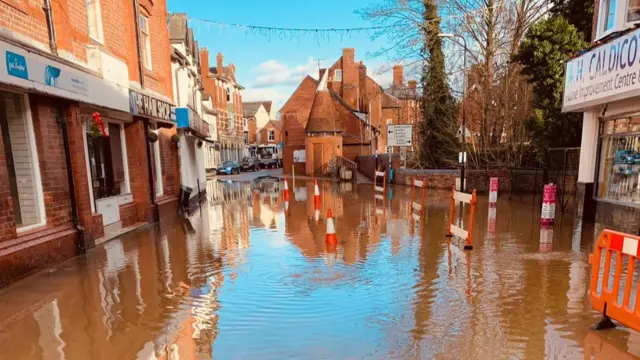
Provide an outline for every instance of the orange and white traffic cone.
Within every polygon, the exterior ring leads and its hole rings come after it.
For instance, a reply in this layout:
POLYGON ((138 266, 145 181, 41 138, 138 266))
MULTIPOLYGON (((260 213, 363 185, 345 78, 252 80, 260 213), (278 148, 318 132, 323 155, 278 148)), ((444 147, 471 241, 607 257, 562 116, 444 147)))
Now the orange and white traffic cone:
POLYGON ((318 185, 317 180, 314 180, 314 206, 316 209, 319 208, 321 199, 320 198, 320 193, 318 185))
POLYGON ((333 267, 337 254, 337 244, 333 244, 327 243, 326 246, 326 251, 325 260, 326 264, 330 267, 333 267))
POLYGON ((338 241, 337 238, 333 219, 331 209, 328 209, 326 223, 327 223, 326 230, 326 241, 327 245, 336 245, 338 241))
POLYGON ((288 183, 287 179, 284 179, 284 191, 283 193, 284 201, 287 202, 289 201, 289 192, 288 183))
POLYGON ((316 207, 314 214, 315 223, 318 224, 320 216, 320 210, 317 208, 316 207))

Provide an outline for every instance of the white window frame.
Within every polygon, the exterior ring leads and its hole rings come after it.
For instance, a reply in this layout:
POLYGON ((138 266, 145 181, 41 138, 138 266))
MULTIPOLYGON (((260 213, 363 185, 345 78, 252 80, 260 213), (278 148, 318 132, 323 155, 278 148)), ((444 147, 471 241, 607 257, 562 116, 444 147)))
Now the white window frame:
POLYGON ((144 65, 147 70, 152 70, 152 64, 151 51, 150 38, 149 21, 149 17, 144 14, 140 11, 139 18, 139 27, 140 33, 146 35, 145 39, 141 42, 143 48, 142 50, 144 59, 144 65), (143 28, 143 20, 145 25, 143 28))
POLYGON ((88 23, 89 27, 88 29, 89 37, 94 40, 102 44, 104 41, 104 37, 102 20, 101 11, 101 5, 100 0, 85 0, 85 4, 87 8, 87 16, 89 13, 89 9, 93 4, 95 14, 96 22, 95 26, 97 30, 96 36, 92 35, 90 30, 91 26, 90 27, 91 20, 88 15, 88 23))
POLYGON ((22 97, 22 101, 24 120, 26 122, 28 141, 29 150, 31 158, 31 165, 33 173, 33 180, 35 183, 35 190, 38 197, 38 201, 37 208, 39 221, 38 223, 16 228, 16 233, 22 233, 46 225, 46 214, 44 202, 44 196, 37 148, 29 99, 28 94, 5 90, 2 91, 12 92, 21 96, 22 97))
POLYGON ((620 1, 614 0, 609 0, 614 3, 615 3, 616 7, 615 11, 614 24, 612 28, 608 30, 603 30, 607 20, 606 15, 608 10, 605 9, 606 1, 602 1, 599 3, 597 28, 595 40, 599 40, 613 33, 621 31, 632 27, 636 24, 640 23, 640 21, 627 22, 627 16, 629 5, 629 0, 620 1))
POLYGON ((226 90, 227 102, 231 102, 231 91, 229 87, 227 87, 226 90))
MULTIPOLYGON (((126 144, 126 136, 124 127, 124 123, 110 121, 103 119, 103 125, 106 133, 109 135, 109 124, 119 125, 121 140, 121 148, 123 160, 123 166, 125 186, 124 192, 118 195, 112 197, 119 197, 131 195, 131 186, 128 165, 128 156, 126 144)), ((86 137, 87 133, 86 129, 90 120, 90 119, 84 123, 83 143, 85 155, 85 160, 87 179, 87 184, 89 191, 92 213, 96 213, 95 199, 92 184, 92 179, 87 141, 86 137)), ((130 202, 120 203, 121 204, 129 203, 130 202)), ((106 198, 98 199, 99 201, 106 198)))
POLYGON ((342 80, 342 69, 335 69, 334 72, 334 81, 341 82, 342 80))
POLYGON ((275 141, 275 131, 273 130, 268 130, 268 141, 275 141))

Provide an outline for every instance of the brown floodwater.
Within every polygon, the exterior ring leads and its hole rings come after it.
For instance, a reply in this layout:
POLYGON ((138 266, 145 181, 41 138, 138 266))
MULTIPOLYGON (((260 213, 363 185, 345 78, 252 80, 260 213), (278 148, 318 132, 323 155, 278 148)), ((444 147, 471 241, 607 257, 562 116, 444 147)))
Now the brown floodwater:
POLYGON ((594 235, 575 231, 579 226, 571 215, 558 216, 554 229, 540 231, 538 201, 532 196, 500 197, 494 213, 481 195, 477 208, 473 251, 463 252, 461 239, 446 240, 449 192, 428 190, 425 216, 416 220, 408 211, 409 188, 396 186, 386 200, 375 205, 372 186, 321 183, 322 201, 316 213, 311 182, 297 181, 287 204, 281 195, 282 183, 272 178, 242 183, 208 182, 209 203, 186 221, 166 220, 111 241, 65 263, 32 276, 0 291, 0 359, 483 359, 635 359, 640 352, 640 334, 624 328, 596 332, 590 329, 600 318, 590 307, 587 295, 590 272, 588 257, 594 235), (326 212, 332 208, 339 245, 335 248, 325 246, 326 212))

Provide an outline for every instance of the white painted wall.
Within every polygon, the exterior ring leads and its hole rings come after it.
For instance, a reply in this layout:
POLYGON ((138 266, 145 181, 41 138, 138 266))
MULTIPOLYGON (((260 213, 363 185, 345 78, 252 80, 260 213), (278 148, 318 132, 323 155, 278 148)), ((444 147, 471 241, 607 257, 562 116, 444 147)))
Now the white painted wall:
POLYGON ((261 105, 259 109, 256 113, 256 126, 258 130, 256 131, 260 131, 271 119, 270 120, 270 115, 262 105, 261 105))
POLYGON ((578 183, 590 183, 594 182, 595 170, 597 165, 596 162, 599 126, 598 113, 595 111, 588 111, 583 113, 583 122, 581 144, 579 164, 578 179, 578 183))

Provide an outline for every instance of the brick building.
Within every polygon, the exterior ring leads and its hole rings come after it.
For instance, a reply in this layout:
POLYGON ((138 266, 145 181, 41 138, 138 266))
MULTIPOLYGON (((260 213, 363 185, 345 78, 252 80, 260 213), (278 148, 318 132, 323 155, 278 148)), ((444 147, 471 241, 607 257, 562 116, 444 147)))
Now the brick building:
POLYGON ((234 64, 230 63, 227 67, 223 65, 223 53, 218 53, 216 57, 216 67, 209 67, 209 53, 207 47, 200 50, 200 71, 202 78, 202 83, 205 90, 211 97, 213 106, 217 113, 217 128, 221 149, 220 151, 221 161, 240 161, 242 157, 248 154, 247 146, 245 146, 243 120, 242 91, 244 88, 236 82, 235 73, 236 69, 234 64))
POLYGON ((387 122, 397 123, 401 117, 410 118, 409 103, 388 93, 367 74, 367 69, 364 63, 355 61, 355 48, 344 48, 341 56, 329 69, 320 69, 319 81, 309 76, 305 78, 280 110, 284 145, 283 154, 284 172, 289 173, 293 165, 298 173, 313 173, 326 171, 331 159, 335 156, 342 156, 352 160, 361 155, 386 152, 386 130, 387 122))
MULTIPOLYGON (((382 133, 387 134, 387 125, 392 124, 396 124, 413 125, 412 130, 412 143, 417 145, 419 136, 418 125, 421 117, 420 112, 419 99, 417 91, 417 82, 414 80, 409 80, 405 85, 404 73, 404 69, 402 65, 395 65, 393 68, 393 83, 384 91, 382 109, 382 133)), ((401 149, 387 147, 385 152, 390 153, 398 153, 401 149)), ((413 147, 408 149, 411 152, 414 148, 413 147)))
POLYGON ((164 1, 141 0, 138 7, 116 0, 89 1, 69 0, 63 3, 54 2, 51 12, 45 11, 41 4, 24 1, 0 1, 0 51, 5 59, 0 66, 0 228, 0 286, 41 268, 69 257, 94 245, 96 241, 136 224, 155 220, 159 207, 165 209, 175 204, 178 176, 177 155, 170 137, 176 131, 171 115, 172 82, 169 73, 170 66, 166 20, 166 5, 164 1))

